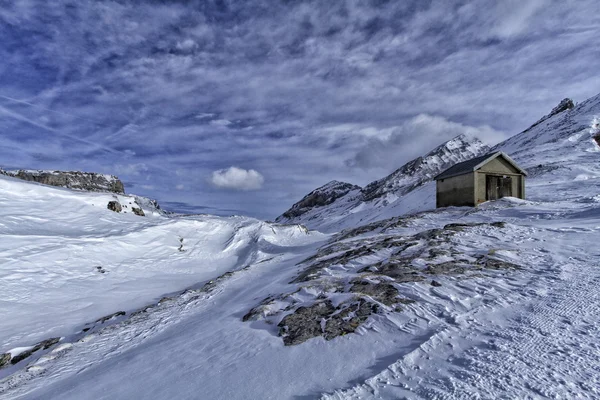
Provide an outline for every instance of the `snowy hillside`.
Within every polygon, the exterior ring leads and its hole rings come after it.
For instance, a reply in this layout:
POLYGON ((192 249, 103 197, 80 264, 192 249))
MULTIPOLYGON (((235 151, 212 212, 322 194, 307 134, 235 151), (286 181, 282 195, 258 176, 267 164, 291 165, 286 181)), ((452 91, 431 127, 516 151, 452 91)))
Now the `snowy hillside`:
MULTIPOLYGON (((596 245, 600 240, 600 148, 593 138, 599 132, 600 95, 557 112, 496 147, 508 153, 529 172, 526 200, 507 198, 473 207, 434 208, 434 183, 426 182, 453 148, 433 152, 402 172, 377 182, 380 195, 366 202, 364 190, 337 181, 312 193, 294 207, 295 218, 338 231, 330 236, 295 225, 272 224, 242 217, 168 216, 140 201, 145 217, 130 212, 135 196, 77 192, 0 177, 0 353, 0 399, 140 399, 325 399, 600 398, 600 345, 600 256, 596 245), (117 214, 106 207, 115 200, 124 208, 117 214), (413 190, 396 195, 420 180, 413 190)), ((474 154, 483 148, 466 146, 474 154)))
POLYGON ((464 135, 460 135, 434 149, 424 156, 411 161, 384 178, 373 182, 362 188, 348 184, 343 184, 352 189, 342 193, 338 192, 335 180, 313 191, 289 210, 275 220, 281 223, 297 223, 305 225, 310 228, 330 232, 395 215, 426 209, 423 205, 429 206, 435 203, 429 186, 425 191, 423 186, 435 176, 453 164, 487 153, 490 149, 478 139, 464 135), (333 200, 326 203, 307 202, 316 192, 333 200), (336 192, 331 192, 332 186, 336 192))
POLYGON ((136 196, 78 192, 35 184, 0 175, 0 277, 2 297, 0 304, 0 352, 50 338, 65 336, 90 326, 100 318, 121 311, 129 312, 151 303, 172 292, 176 292, 269 258, 289 246, 299 246, 322 238, 320 234, 309 234, 297 226, 274 226, 250 218, 240 217, 223 218, 204 216, 168 218, 150 202, 136 196), (120 213, 109 210, 107 204, 118 201, 122 208, 120 213), (135 215, 134 209, 142 209, 144 216, 135 215))

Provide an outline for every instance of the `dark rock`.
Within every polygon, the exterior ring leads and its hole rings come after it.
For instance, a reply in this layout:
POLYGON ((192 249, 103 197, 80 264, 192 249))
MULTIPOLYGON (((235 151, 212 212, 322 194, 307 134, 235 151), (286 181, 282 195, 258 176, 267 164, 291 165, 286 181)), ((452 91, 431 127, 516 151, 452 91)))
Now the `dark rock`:
POLYGON ((442 285, 438 282, 434 280, 432 280, 430 284, 431 284, 431 286, 437 287, 441 287, 442 285))
POLYGON ((35 171, 29 170, 18 170, 16 171, 0 171, 1 174, 14 177, 22 180, 35 182, 52 186, 64 187, 72 189, 97 192, 111 192, 124 194, 124 185, 116 176, 112 176, 101 174, 76 171, 45 171, 39 170, 35 171))
POLYGON ((358 327, 368 319, 368 317, 378 311, 378 306, 362 299, 343 307, 339 313, 332 315, 330 319, 326 321, 323 337, 327 340, 331 340, 336 337, 345 335, 349 333, 353 333, 358 327))
POLYGON ((1 368, 9 363, 11 359, 11 354, 9 353, 3 353, 5 354, 0 354, 0 368, 1 368))
POLYGON ((596 142, 599 147, 600 145, 600 133, 599 133, 595 135, 594 134, 593 138, 595 142, 596 142))
POLYGON ((297 217, 300 216, 314 208, 321 207, 331 204, 336 200, 344 196, 353 190, 360 190, 360 187, 349 183, 336 181, 331 181, 325 185, 316 189, 307 195, 298 202, 294 204, 291 208, 276 219, 276 222, 297 217))
POLYGON ((141 216, 145 216, 145 215, 144 211, 140 208, 134 207, 132 207, 132 212, 136 215, 141 216))
POLYGON ((124 311, 119 311, 112 314, 102 317, 95 321, 97 323, 103 323, 113 318, 126 315, 126 312, 124 311))
POLYGON ((279 335, 283 337, 283 341, 286 346, 299 344, 311 338, 323 335, 322 320, 336 311, 331 302, 327 300, 316 303, 309 307, 300 307, 293 313, 288 315, 278 324, 279 330, 279 335))
POLYGON ((38 343, 32 348, 21 353, 11 359, 11 364, 16 364, 25 359, 29 357, 34 353, 41 349, 46 350, 53 346, 60 341, 60 337, 53 338, 47 339, 38 343))
POLYGON ((391 283, 374 283, 363 280, 359 280, 354 282, 350 290, 353 293, 366 295, 388 306, 390 306, 399 302, 398 291, 391 283))
POLYGON ((122 207, 120 203, 117 201, 109 201, 107 207, 110 210, 116 212, 120 212, 122 211, 122 207))

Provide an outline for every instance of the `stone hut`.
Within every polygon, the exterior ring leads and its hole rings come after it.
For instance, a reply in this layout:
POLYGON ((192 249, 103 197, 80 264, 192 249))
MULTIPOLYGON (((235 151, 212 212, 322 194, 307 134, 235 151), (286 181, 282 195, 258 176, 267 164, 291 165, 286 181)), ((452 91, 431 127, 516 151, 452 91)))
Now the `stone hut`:
POLYGON ((475 206, 483 202, 509 196, 525 199, 525 178, 528 174, 521 168, 506 154, 502 152, 494 152, 456 164, 435 177, 436 183, 436 207, 459 206, 475 206))

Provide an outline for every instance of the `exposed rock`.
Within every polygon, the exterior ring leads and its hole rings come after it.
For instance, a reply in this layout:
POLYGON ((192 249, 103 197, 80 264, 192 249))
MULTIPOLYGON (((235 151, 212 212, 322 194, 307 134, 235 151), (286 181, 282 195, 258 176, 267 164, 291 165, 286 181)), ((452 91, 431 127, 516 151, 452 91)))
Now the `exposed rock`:
POLYGON ((60 337, 53 338, 47 339, 38 343, 32 348, 21 353, 17 355, 10 360, 11 364, 16 364, 25 359, 29 357, 34 353, 41 349, 46 350, 53 346, 60 341, 60 337))
POLYGON ((388 306, 392 306, 392 305, 400 302, 398 295, 398 291, 391 283, 374 283, 363 280, 355 280, 350 290, 351 292, 366 295, 388 306))
POLYGON ((115 200, 116 201, 109 201, 107 207, 110 210, 116 212, 120 212, 122 211, 122 207, 120 203, 119 202, 115 200))
POLYGON ((550 116, 552 116, 564 111, 572 109, 576 106, 575 105, 572 99, 568 98, 564 98, 557 106, 553 108, 549 115, 550 116))
POLYGON ((276 222, 280 222, 286 219, 291 219, 302 215, 313 208, 326 206, 332 203, 336 200, 346 195, 351 191, 361 189, 359 186, 344 182, 332 181, 318 188, 308 194, 298 202, 294 204, 291 208, 276 219, 276 222))
POLYGON ((95 321, 97 323, 103 323, 113 318, 126 315, 126 312, 124 311, 119 311, 114 313, 100 318, 95 321))
POLYGON ((322 321, 336 311, 331 302, 328 300, 318 302, 309 307, 300 307, 293 313, 288 315, 278 324, 279 330, 279 335, 283 337, 284 344, 288 346, 298 344, 314 337, 321 336, 323 333, 322 321))
POLYGON ((31 181, 52 186, 64 187, 72 189, 96 192, 111 192, 124 194, 124 185, 116 176, 76 171, 54 171, 32 170, 24 170, 8 171, 0 170, 0 174, 10 176, 27 181, 31 181))
POLYGON ((436 287, 440 287, 443 285, 438 282, 434 280, 433 279, 430 283, 431 286, 436 287))
POLYGON ((572 109, 575 107, 573 100, 569 98, 565 98, 555 107, 551 111, 549 114, 544 116, 524 131, 526 132, 545 121, 554 116, 565 111, 572 109))
POLYGON ((331 316, 331 318, 326 321, 325 327, 323 332, 323 336, 326 340, 330 340, 340 336, 352 333, 363 323, 367 320, 370 315, 378 312, 378 305, 362 300, 344 305, 345 307, 338 313, 331 316))
POLYGON ((296 345, 302 343, 309 339, 320 336, 324 337, 327 340, 353 332, 373 314, 378 312, 378 306, 363 299, 359 299, 342 303, 338 307, 334 307, 330 300, 324 300, 318 301, 309 307, 299 307, 293 313, 288 315, 278 324, 279 330, 279 334, 283 339, 285 346, 296 345))
POLYGON ((593 138, 595 142, 596 142, 599 147, 600 145, 600 133, 599 133, 595 135, 594 134, 593 138))
POLYGON ((9 353, 3 353, 5 354, 0 354, 0 368, 1 368, 9 363, 11 359, 11 354, 9 353))
POLYGON ((132 207, 132 212, 136 215, 141 216, 145 216, 145 214, 142 208, 132 207))

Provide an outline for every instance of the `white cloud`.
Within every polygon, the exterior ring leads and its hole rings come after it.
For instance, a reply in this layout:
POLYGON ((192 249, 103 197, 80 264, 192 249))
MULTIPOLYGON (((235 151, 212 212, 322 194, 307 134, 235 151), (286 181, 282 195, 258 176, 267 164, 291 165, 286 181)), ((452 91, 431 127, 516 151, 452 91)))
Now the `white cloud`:
POLYGON ((486 144, 493 145, 506 138, 507 135, 486 125, 478 126, 470 126, 451 121, 441 116, 425 114, 421 114, 414 117, 403 124, 392 129, 385 129, 384 135, 370 138, 364 146, 356 153, 354 157, 347 161, 348 165, 367 169, 380 168, 388 171, 397 168, 406 162, 426 153, 446 141, 461 134, 480 139, 486 144))
POLYGON ((212 173, 211 182, 217 187, 221 188, 245 191, 260 189, 264 182, 264 178, 260 173, 252 169, 247 170, 233 166, 232 167, 215 171, 212 173))

